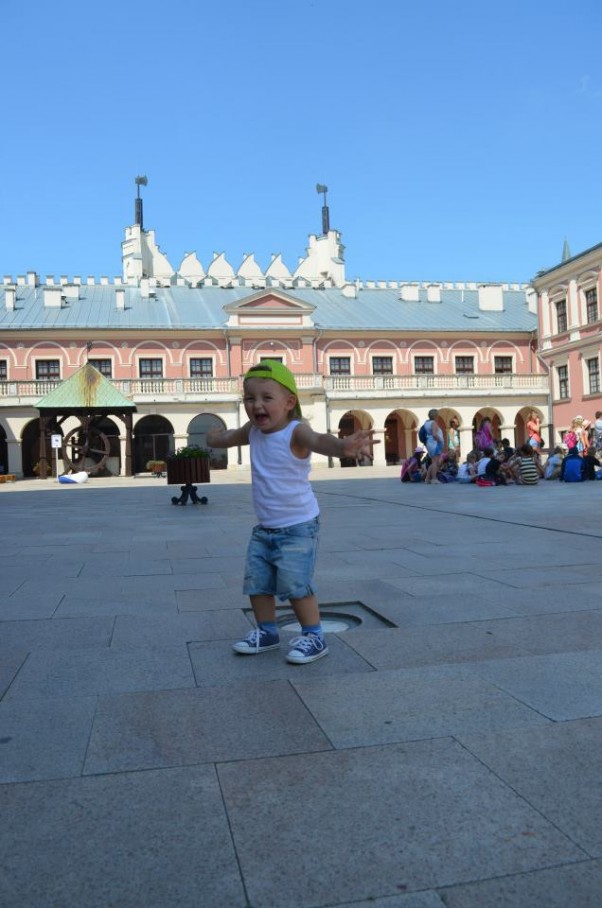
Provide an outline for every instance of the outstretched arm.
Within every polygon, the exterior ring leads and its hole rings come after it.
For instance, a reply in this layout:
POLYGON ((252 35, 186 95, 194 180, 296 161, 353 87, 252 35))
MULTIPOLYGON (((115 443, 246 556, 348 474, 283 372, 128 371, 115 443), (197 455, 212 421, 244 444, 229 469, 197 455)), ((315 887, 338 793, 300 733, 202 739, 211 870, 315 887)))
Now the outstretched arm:
POLYGON ((326 433, 315 433, 307 423, 299 423, 293 434, 291 447, 296 456, 305 457, 311 452, 322 454, 326 456, 357 458, 364 456, 372 457, 371 448, 373 444, 379 444, 380 440, 374 440, 374 430, 360 430, 348 436, 342 438, 326 433))
POLYGON ((214 428, 207 433, 206 440, 208 447, 217 448, 226 448, 249 444, 249 433, 250 423, 247 423, 243 426, 236 429, 226 430, 214 428))

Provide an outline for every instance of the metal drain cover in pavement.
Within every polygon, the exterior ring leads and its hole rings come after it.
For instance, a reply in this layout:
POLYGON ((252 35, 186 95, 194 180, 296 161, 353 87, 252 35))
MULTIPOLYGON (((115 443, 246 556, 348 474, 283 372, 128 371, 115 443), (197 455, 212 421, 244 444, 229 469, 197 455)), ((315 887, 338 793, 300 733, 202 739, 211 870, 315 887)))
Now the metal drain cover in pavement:
MULTIPOLYGON (((369 628, 396 627, 394 623, 385 618, 361 602, 357 601, 322 603, 320 607, 321 624, 325 633, 340 633, 360 627, 369 628)), ((277 606, 276 611, 278 624, 281 630, 299 634, 301 629, 293 610, 288 606, 277 606)), ((244 609, 245 613, 252 617, 252 609, 244 609)))

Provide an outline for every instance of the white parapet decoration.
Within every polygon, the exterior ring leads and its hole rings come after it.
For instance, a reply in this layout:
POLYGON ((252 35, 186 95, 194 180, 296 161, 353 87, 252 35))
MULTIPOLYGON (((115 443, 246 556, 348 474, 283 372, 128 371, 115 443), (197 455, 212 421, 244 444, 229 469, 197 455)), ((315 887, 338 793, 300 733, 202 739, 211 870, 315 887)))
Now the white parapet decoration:
POLYGON ((123 274, 124 280, 139 280, 144 277, 154 277, 162 279, 171 279, 175 272, 168 259, 161 251, 155 240, 155 231, 143 231, 137 224, 125 229, 125 239, 122 243, 122 252, 123 274))
POLYGON ((214 252, 214 256, 212 261, 207 270, 207 276, 220 282, 233 280, 235 276, 234 269, 226 259, 225 253, 220 253, 214 252))
POLYGON ((341 287, 346 283, 344 262, 342 258, 342 248, 340 242, 340 234, 332 229, 328 234, 319 236, 310 235, 306 258, 301 260, 292 277, 297 278, 304 278, 312 282, 330 282, 337 287, 341 287))
POLYGON ((191 283, 196 283, 203 280, 206 275, 205 271, 195 252, 186 253, 178 270, 178 274, 183 278, 187 280, 191 283))
POLYGON ((284 263, 281 254, 272 254, 272 256, 270 264, 266 270, 266 277, 284 281, 290 281, 292 277, 291 273, 284 263))
POLYGON ((264 274, 256 261, 253 253, 245 253, 243 256, 243 260, 236 274, 241 278, 253 280, 260 279, 264 279, 264 274))

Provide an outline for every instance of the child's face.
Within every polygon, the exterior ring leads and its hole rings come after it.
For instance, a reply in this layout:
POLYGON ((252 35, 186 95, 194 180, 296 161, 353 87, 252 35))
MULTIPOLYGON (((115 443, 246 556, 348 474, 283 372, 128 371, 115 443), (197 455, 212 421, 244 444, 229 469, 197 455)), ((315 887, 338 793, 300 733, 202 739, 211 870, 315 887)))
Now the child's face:
POLYGON ((296 404, 296 397, 281 385, 272 379, 256 378, 250 378, 244 382, 244 404, 246 413, 252 424, 266 434, 278 431, 285 427, 289 421, 296 404))

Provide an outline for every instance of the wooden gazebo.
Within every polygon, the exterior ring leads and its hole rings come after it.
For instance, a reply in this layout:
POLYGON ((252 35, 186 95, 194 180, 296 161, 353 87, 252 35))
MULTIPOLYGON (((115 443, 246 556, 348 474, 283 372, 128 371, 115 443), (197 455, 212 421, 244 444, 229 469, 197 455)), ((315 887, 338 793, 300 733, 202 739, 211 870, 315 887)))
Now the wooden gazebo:
POLYGON ((99 428, 98 423, 106 417, 114 416, 122 420, 125 426, 125 475, 132 476, 132 454, 133 414, 137 409, 135 404, 118 391, 95 367, 87 363, 76 372, 34 405, 40 414, 40 438, 39 477, 45 480, 48 476, 47 440, 53 426, 59 429, 66 420, 72 417, 78 418, 81 424, 67 433, 62 440, 62 457, 64 465, 69 469, 78 470, 84 469, 83 463, 88 462, 86 469, 92 474, 101 471, 107 463, 110 452, 110 438, 99 428), (90 469, 89 462, 92 458, 94 465, 90 469))

